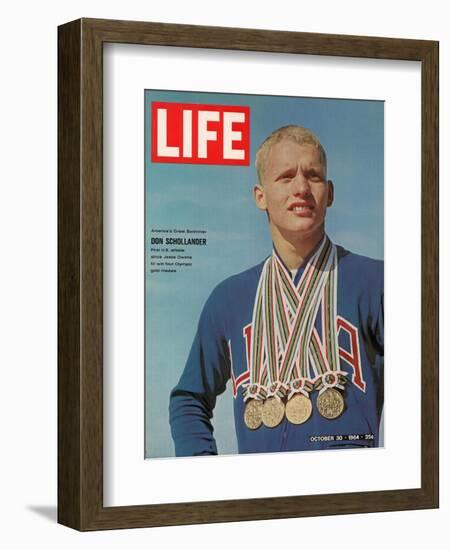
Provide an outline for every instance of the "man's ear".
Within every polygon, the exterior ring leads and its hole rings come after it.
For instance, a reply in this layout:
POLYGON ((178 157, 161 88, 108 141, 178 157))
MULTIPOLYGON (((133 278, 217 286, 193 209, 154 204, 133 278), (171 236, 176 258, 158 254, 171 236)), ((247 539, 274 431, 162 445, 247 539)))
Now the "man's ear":
POLYGON ((253 192, 255 203, 258 209, 265 211, 267 210, 266 200, 265 195, 265 191, 262 185, 260 184, 255 184, 253 190, 253 192))
POLYGON ((328 194, 327 207, 329 207, 333 204, 334 198, 334 186, 332 181, 330 180, 328 180, 328 194))

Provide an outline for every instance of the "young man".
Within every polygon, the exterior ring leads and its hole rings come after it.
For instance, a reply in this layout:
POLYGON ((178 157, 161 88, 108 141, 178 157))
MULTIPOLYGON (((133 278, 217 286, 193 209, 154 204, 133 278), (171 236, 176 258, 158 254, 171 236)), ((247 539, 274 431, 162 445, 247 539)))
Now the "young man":
POLYGON ((210 295, 201 314, 197 332, 182 376, 170 396, 170 423, 177 456, 218 454, 211 421, 217 396, 224 392, 228 379, 232 382, 236 434, 239 453, 291 451, 362 446, 376 447, 379 443, 379 428, 383 399, 383 360, 384 356, 383 323, 383 262, 356 255, 332 243, 325 232, 325 218, 334 196, 333 183, 327 179, 326 154, 318 139, 308 129, 289 125, 273 132, 261 145, 255 157, 259 183, 253 188, 256 206, 267 213, 273 244, 273 254, 262 263, 219 284, 210 295))

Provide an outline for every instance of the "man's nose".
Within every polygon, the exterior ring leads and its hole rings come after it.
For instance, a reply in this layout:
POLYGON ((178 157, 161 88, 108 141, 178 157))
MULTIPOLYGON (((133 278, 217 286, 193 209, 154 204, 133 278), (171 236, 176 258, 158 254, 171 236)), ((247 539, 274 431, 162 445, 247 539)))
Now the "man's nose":
POLYGON ((308 180, 303 174, 298 174, 292 181, 292 191, 294 195, 307 196, 311 194, 311 188, 308 180))

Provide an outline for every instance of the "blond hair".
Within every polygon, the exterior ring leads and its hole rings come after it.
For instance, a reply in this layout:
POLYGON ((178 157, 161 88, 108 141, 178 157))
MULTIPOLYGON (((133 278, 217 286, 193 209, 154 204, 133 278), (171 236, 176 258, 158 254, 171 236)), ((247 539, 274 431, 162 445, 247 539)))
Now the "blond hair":
POLYGON ((318 138, 309 129, 295 125, 289 125, 287 126, 281 127, 274 131, 265 139, 256 152, 255 164, 260 184, 262 184, 262 177, 267 158, 273 146, 283 140, 289 140, 301 145, 313 145, 319 150, 320 158, 322 165, 326 172, 327 163, 326 154, 324 149, 318 138))

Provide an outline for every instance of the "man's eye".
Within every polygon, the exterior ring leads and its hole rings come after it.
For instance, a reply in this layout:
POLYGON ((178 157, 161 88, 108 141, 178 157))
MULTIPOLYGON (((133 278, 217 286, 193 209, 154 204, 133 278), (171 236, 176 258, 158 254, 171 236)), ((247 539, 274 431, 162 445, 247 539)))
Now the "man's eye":
POLYGON ((284 175, 279 177, 278 177, 276 181, 279 183, 289 183, 293 177, 284 175))

